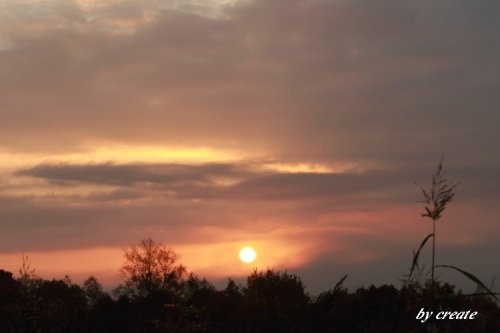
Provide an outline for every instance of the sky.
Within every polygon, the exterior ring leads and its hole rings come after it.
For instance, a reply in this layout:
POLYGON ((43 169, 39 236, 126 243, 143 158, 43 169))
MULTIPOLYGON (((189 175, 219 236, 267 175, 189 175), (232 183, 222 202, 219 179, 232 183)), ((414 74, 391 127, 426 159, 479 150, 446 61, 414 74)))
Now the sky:
MULTIPOLYGON (((0 5, 0 253, 0 267, 18 273, 23 252, 39 276, 61 278, 67 273, 78 282, 93 274, 108 287, 122 282, 123 249, 149 237, 175 250, 188 270, 221 284, 229 277, 244 279, 253 269, 275 268, 300 275, 312 294, 331 288, 346 273, 348 287, 386 283, 398 285, 400 277, 408 272, 413 251, 432 230, 432 223, 421 216, 424 210, 419 184, 428 189, 433 171, 443 156, 446 177, 461 184, 437 225, 437 263, 457 266, 475 274, 488 283, 499 274, 500 196, 500 93, 499 2, 454 0, 401 2, 396 0, 184 0, 161 1, 93 0, 1 0, 0 5), (238 250, 251 245, 257 252, 257 260, 249 265, 238 260, 238 250)), ((475 287, 454 273, 439 270, 439 277, 466 289, 475 287)), ((422 264, 430 267, 430 251, 424 250, 422 264)))

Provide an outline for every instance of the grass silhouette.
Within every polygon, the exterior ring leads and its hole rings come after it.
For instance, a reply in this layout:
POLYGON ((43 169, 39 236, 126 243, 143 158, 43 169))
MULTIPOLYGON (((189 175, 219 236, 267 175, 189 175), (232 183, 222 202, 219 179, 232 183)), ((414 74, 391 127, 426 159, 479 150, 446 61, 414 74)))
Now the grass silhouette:
MULTIPOLYGON (((419 260, 421 251, 432 237, 432 245, 431 284, 431 292, 432 304, 434 304, 435 268, 446 268, 454 270, 462 274, 477 285, 479 290, 483 290, 482 295, 488 295, 499 301, 497 294, 492 291, 477 277, 473 274, 455 266, 449 265, 436 265, 435 262, 436 253, 435 249, 436 239, 436 222, 441 218, 448 203, 451 202, 455 195, 454 191, 460 182, 453 182, 444 177, 443 164, 443 159, 442 157, 432 177, 430 190, 426 190, 417 183, 424 197, 424 201, 418 201, 425 204, 424 211, 421 215, 432 220, 433 231, 424 238, 417 251, 413 251, 413 256, 411 268, 404 285, 405 287, 419 267, 419 260)), ((479 295, 479 293, 475 293, 471 295, 479 295)))
POLYGON ((421 190, 425 200, 420 202, 425 203, 425 213, 422 214, 422 217, 426 217, 432 219, 433 230, 432 234, 430 234, 422 244, 418 252, 425 244, 426 240, 430 237, 432 237, 432 254, 431 277, 431 286, 433 287, 434 283, 435 257, 436 229, 436 221, 440 219, 447 205, 454 197, 454 189, 460 183, 454 183, 444 177, 443 170, 443 159, 441 159, 435 172, 432 177, 432 182, 430 190, 426 191, 423 187, 417 184, 421 190))

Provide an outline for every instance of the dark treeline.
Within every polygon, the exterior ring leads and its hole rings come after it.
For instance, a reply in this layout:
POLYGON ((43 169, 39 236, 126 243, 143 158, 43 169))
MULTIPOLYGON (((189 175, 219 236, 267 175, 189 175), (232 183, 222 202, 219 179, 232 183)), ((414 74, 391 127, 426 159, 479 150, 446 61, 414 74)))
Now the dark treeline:
POLYGON ((0 332, 120 332, 274 332, 429 332, 430 325, 436 325, 436 332, 500 332, 500 309, 493 299, 486 295, 467 296, 460 293, 451 285, 437 282, 434 287, 434 305, 430 296, 431 290, 429 281, 423 283, 414 280, 399 289, 390 285, 362 288, 349 292, 343 285, 344 279, 332 284, 332 288, 314 297, 308 294, 301 279, 295 275, 270 269, 254 272, 247 278, 246 285, 242 286, 230 279, 224 289, 218 290, 208 281, 186 273, 185 267, 179 264, 175 252, 149 240, 145 240, 138 246, 134 246, 125 252, 126 262, 122 269, 125 279, 124 283, 110 293, 106 293, 96 278, 90 276, 81 286, 73 283, 68 277, 62 280, 46 280, 38 278, 25 262, 20 271, 20 277, 16 277, 10 272, 0 270, 0 332), (476 317, 471 320, 445 320, 422 323, 415 318, 421 307, 426 310, 477 311, 476 317))

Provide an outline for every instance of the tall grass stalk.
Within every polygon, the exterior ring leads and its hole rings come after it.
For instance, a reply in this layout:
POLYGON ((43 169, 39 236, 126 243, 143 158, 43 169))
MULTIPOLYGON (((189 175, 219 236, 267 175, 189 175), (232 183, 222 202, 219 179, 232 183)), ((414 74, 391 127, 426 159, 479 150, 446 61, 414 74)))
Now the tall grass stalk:
POLYGON ((431 289, 433 294, 434 286, 435 255, 436 253, 435 249, 436 239, 436 222, 441 218, 446 206, 454 197, 454 189, 459 183, 452 182, 444 177, 443 168, 443 159, 441 159, 434 174, 433 173, 431 187, 429 191, 426 190, 417 183, 420 188, 425 199, 419 202, 425 203, 425 212, 422 213, 422 217, 426 217, 431 219, 433 224, 432 241, 432 255, 431 278, 431 289))

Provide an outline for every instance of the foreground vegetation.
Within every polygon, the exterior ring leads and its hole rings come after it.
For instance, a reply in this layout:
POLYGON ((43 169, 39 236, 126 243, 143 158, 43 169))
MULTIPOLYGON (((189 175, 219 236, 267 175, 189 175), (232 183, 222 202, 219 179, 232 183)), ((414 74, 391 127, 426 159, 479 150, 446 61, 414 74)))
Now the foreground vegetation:
POLYGON ((346 276, 328 290, 315 297, 306 293, 303 282, 297 275, 273 270, 255 271, 248 277, 245 286, 240 286, 230 279, 224 290, 217 290, 210 282, 187 273, 185 267, 179 264, 175 252, 149 239, 127 250, 125 254, 126 262, 122 269, 125 279, 124 284, 107 294, 94 276, 89 278, 80 286, 75 284, 68 278, 61 280, 45 280, 37 277, 25 260, 17 278, 9 272, 0 269, 0 332, 184 332, 288 332, 428 332, 431 324, 441 332, 500 332, 500 309, 492 297, 488 295, 467 296, 457 292, 452 285, 429 281, 421 283, 413 279, 399 289, 390 285, 362 288, 349 292, 343 285, 346 276), (479 312, 473 320, 445 320, 422 323, 415 318, 421 308, 439 310, 464 311, 471 310, 479 312))

